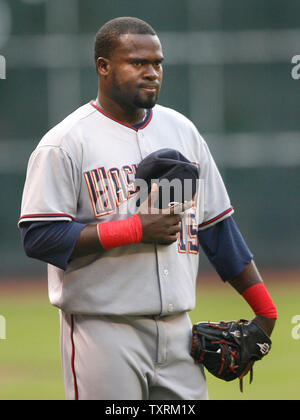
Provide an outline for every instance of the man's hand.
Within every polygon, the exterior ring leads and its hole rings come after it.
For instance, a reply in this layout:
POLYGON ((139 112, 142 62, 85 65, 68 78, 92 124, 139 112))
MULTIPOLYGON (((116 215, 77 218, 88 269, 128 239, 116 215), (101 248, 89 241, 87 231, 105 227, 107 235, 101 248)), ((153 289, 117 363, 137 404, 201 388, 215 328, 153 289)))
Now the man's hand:
POLYGON ((182 204, 177 204, 167 209, 160 209, 153 207, 158 197, 159 189, 157 184, 153 184, 151 191, 148 197, 141 205, 137 213, 141 220, 143 232, 142 238, 142 242, 147 243, 151 243, 170 244, 177 241, 178 235, 184 212, 185 211, 192 207, 193 203, 189 202, 182 204))
MULTIPOLYGON (((193 206, 193 202, 188 202, 184 204, 177 204, 168 209, 156 209, 153 204, 155 203, 158 197, 159 191, 158 185, 154 184, 148 198, 141 205, 137 214, 141 220, 143 233, 141 242, 148 243, 170 244, 176 242, 178 233, 180 230, 180 224, 182 220, 184 211, 187 210, 193 206)), ((96 253, 101 254, 105 252, 105 250, 99 240, 99 237, 97 231, 97 225, 93 224, 94 225, 88 225, 82 230, 74 248, 71 258, 72 259, 96 253)), ((107 222, 110 223, 118 223, 118 221, 113 222, 107 222)))

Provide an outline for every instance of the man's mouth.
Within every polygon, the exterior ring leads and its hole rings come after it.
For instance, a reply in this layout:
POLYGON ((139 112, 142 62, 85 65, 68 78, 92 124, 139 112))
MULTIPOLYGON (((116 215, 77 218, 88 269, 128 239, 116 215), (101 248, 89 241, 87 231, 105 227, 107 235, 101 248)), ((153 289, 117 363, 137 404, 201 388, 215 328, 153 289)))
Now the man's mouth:
POLYGON ((143 90, 150 93, 156 93, 158 90, 158 86, 156 85, 142 85, 144 86, 139 87, 143 90))

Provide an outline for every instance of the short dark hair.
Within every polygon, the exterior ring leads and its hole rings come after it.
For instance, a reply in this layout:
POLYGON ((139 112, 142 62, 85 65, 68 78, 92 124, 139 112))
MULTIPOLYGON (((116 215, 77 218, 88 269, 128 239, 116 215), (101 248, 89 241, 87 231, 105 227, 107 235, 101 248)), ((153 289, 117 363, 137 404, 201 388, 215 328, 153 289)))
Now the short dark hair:
POLYGON ((142 34, 157 35, 155 31, 149 24, 142 20, 137 18, 131 17, 120 17, 111 20, 104 24, 99 30, 96 35, 94 49, 94 57, 96 62, 99 57, 109 58, 111 53, 117 45, 118 39, 120 35, 127 34, 142 34))

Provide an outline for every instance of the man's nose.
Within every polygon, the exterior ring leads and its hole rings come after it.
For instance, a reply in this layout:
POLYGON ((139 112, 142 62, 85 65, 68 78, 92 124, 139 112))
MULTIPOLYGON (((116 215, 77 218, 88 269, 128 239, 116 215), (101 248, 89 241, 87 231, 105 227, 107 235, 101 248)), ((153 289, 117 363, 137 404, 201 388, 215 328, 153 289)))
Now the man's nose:
POLYGON ((149 80, 156 80, 159 76, 160 72, 152 65, 150 63, 146 68, 145 70, 144 77, 148 79, 149 80))

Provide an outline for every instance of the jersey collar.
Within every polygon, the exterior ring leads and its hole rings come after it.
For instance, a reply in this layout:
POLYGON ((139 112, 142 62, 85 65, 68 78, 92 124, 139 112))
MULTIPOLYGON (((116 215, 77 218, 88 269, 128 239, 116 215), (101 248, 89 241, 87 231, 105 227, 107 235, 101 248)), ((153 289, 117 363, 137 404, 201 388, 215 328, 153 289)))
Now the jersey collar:
POLYGON ((90 104, 97 110, 102 114, 108 118, 118 123, 131 129, 135 131, 138 131, 145 128, 150 122, 152 118, 153 114, 153 113, 152 109, 148 109, 146 115, 145 119, 140 124, 132 125, 127 124, 120 121, 112 117, 99 108, 93 101, 90 101, 90 104))

